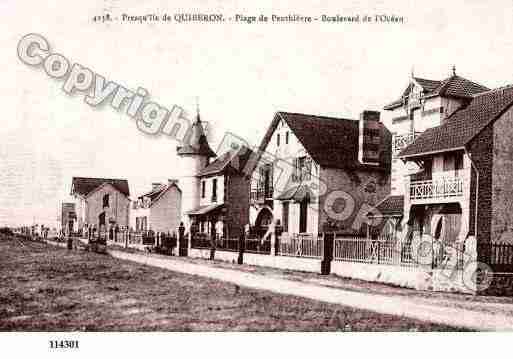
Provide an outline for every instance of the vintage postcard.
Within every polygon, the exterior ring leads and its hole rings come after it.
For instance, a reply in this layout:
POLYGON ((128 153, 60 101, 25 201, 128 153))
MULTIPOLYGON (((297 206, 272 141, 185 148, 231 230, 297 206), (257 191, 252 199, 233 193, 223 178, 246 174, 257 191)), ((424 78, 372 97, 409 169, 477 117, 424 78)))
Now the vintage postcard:
MULTIPOLYGON (((513 327, 513 83, 510 61, 513 51, 513 3, 474 1, 317 1, 141 1, 131 0, 49 1, 0 0, 2 77, 0 93, 4 110, 0 138, 0 347, 36 355, 103 353, 131 356, 165 353, 180 356, 196 356, 333 355, 347 347, 346 355, 375 356, 390 350, 392 355, 433 356, 431 350, 418 350, 429 337, 412 332, 511 331, 513 327), (363 332, 406 332, 403 337, 382 333, 375 345, 368 345, 373 336, 363 332)), ((486 346, 468 337, 465 343, 453 345, 454 334, 437 338, 451 354, 486 355, 486 346)))

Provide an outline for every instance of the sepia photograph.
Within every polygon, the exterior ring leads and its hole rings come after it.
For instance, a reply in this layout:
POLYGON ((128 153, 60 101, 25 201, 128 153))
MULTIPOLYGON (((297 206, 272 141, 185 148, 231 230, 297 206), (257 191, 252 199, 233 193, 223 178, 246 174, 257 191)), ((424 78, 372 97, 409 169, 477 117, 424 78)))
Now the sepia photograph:
POLYGON ((419 2, 407 1, 193 1, 135 0, 50 1, 0 0, 2 80, 0 86, 3 114, 0 129, 0 349, 7 355, 121 355, 134 358, 152 354, 199 357, 282 356, 307 357, 325 355, 431 357, 439 350, 458 357, 488 355, 491 346, 478 332, 489 332, 507 351, 507 333, 513 330, 513 72, 513 2, 468 0, 419 2))

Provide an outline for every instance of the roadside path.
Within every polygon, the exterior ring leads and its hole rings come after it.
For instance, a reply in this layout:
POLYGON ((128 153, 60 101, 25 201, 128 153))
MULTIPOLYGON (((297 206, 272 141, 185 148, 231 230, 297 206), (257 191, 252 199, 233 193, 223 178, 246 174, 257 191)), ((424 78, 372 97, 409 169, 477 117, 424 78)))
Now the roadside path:
POLYGON ((216 268, 207 265, 197 264, 173 258, 163 258, 155 256, 127 252, 115 250, 108 250, 109 254, 116 258, 122 259, 179 272, 207 277, 255 289, 268 290, 282 294, 293 295, 330 303, 350 306, 355 308, 372 311, 384 314, 398 315, 425 321, 478 330, 513 330, 513 316, 480 311, 421 303, 403 297, 389 296, 372 293, 365 293, 284 279, 265 276, 232 269, 216 268))
MULTIPOLYGON (((358 291, 330 286, 330 280, 323 281, 327 284, 288 279, 284 276, 268 275, 229 268, 219 263, 212 264, 192 263, 188 258, 168 257, 143 253, 131 253, 124 251, 112 249, 108 249, 108 254, 116 258, 165 269, 177 272, 201 276, 219 280, 254 289, 267 290, 286 295, 292 295, 335 304, 350 306, 354 308, 373 311, 377 313, 404 316, 415 319, 452 326, 478 330, 504 331, 513 329, 513 315, 507 315, 513 312, 513 303, 488 303, 484 302, 466 303, 466 307, 451 305, 451 300, 440 300, 440 305, 434 298, 420 300, 414 297, 382 294, 369 291, 358 291)), ((45 241, 50 244, 65 247, 66 243, 58 243, 51 241, 45 241)))

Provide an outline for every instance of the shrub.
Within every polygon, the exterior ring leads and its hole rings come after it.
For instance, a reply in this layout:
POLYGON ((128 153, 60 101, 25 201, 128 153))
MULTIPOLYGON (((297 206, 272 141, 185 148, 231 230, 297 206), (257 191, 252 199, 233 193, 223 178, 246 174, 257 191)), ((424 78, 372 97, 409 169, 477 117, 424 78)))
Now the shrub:
POLYGON ((0 234, 7 235, 13 235, 13 234, 12 230, 8 227, 0 227, 0 234))

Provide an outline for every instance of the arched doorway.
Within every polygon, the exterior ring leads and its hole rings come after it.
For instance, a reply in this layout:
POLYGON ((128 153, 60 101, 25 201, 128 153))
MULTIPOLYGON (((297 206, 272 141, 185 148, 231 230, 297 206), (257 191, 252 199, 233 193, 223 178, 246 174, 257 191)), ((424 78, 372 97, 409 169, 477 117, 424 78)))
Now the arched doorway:
POLYGON ((260 237, 264 235, 267 231, 269 227, 269 226, 272 222, 274 217, 272 211, 267 207, 263 207, 259 212, 256 218, 254 230, 256 235, 260 237))

